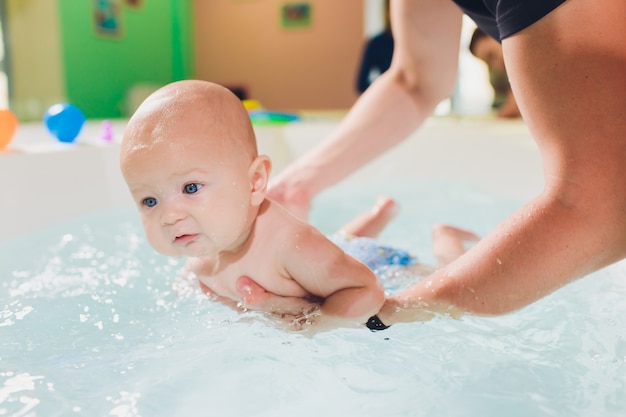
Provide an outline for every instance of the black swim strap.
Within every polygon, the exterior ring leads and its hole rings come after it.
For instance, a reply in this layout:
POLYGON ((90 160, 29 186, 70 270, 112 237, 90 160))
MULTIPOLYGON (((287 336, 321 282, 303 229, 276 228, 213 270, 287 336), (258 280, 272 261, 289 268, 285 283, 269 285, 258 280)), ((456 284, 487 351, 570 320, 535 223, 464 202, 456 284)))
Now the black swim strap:
POLYGON ((377 331, 384 330, 390 327, 384 324, 377 315, 373 315, 375 316, 370 317, 365 324, 367 328, 374 332, 377 331))

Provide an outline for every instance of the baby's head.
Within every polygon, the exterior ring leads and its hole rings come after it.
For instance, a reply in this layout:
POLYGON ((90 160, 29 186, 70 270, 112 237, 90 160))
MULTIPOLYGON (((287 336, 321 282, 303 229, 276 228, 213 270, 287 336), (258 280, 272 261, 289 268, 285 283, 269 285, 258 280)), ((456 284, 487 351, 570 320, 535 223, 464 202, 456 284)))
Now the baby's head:
POLYGON ((187 80, 169 84, 161 88, 149 96, 139 107, 129 121, 124 136, 121 161, 123 166, 126 158, 139 154, 154 158, 156 153, 166 150, 174 152, 190 146, 212 152, 224 152, 231 158, 254 158, 258 153, 253 129, 246 111, 239 99, 226 88, 210 82, 197 80, 187 80), (225 152, 233 149, 237 149, 236 153, 225 152))
POLYGON ((177 256, 210 256, 235 244, 249 229, 265 196, 271 165, 267 157, 258 155, 254 132, 247 112, 238 98, 226 88, 206 81, 188 80, 169 84, 149 96, 140 106, 128 122, 121 147, 120 164, 123 175, 138 206, 148 241, 161 253, 177 256))

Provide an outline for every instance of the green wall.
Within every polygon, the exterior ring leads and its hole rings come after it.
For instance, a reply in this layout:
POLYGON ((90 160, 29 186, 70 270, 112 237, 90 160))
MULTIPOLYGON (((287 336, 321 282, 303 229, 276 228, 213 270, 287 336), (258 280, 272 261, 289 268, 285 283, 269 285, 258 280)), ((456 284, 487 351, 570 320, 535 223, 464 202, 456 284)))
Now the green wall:
POLYGON ((98 34, 95 13, 96 6, 108 2, 99 0, 59 0, 62 58, 68 101, 82 109, 87 118, 110 118, 125 117, 125 100, 128 89, 137 84, 152 84, 161 85, 181 79, 193 78, 193 37, 191 0, 142 0, 137 8, 130 7, 125 0, 116 0, 119 33, 114 35, 98 34))

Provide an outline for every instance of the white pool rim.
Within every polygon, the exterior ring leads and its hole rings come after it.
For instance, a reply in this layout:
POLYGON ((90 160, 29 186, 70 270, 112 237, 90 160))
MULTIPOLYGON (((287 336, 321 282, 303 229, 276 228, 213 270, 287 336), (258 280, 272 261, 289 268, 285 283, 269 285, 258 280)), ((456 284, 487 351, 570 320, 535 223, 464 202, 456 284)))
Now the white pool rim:
MULTIPOLYGON (((0 154, 0 242, 98 210, 133 205, 119 169, 119 147, 126 120, 113 121, 113 140, 108 142, 101 138, 102 121, 91 121, 86 124, 76 142, 72 144, 61 144, 52 137, 41 123, 23 124, 18 127, 18 131, 7 152, 0 154)), ((401 178, 458 180, 484 189, 495 194, 525 201, 539 193, 543 186, 541 161, 536 145, 523 122, 519 120, 474 119, 446 117, 433 117, 406 140, 348 178, 344 184, 369 182, 382 179, 401 178)), ((305 117, 300 121, 284 125, 255 126, 260 152, 272 157, 274 174, 326 137, 337 125, 340 117, 334 116, 305 117)))

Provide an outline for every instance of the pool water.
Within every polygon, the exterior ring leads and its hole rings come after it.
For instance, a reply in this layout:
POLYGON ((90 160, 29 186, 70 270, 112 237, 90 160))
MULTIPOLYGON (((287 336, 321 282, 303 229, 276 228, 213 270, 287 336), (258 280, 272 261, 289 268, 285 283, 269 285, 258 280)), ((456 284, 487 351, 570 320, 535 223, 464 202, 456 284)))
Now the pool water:
MULTIPOLYGON (((240 313, 206 298, 194 284, 176 275, 183 261, 158 255, 146 243, 135 210, 130 208, 99 212, 1 244, 0 287, 0 416, 369 416, 625 416, 626 410, 626 268, 622 262, 572 284, 521 311, 498 318, 465 317, 459 320, 439 317, 425 323, 398 324, 375 334, 365 329, 337 329, 311 337, 279 329, 256 313, 240 313)), ((462 184, 413 182, 407 195, 407 183, 331 189, 320 197, 310 220, 328 234, 372 203, 381 190, 399 200, 404 210, 380 238, 384 241, 413 249, 424 262, 430 261, 430 225, 437 221, 452 223, 484 234, 520 204, 462 184)))

